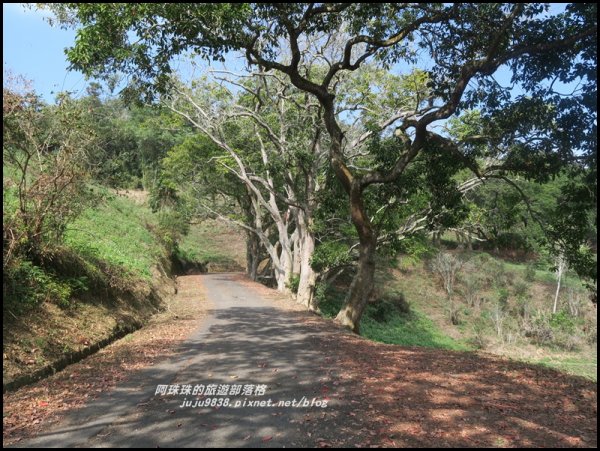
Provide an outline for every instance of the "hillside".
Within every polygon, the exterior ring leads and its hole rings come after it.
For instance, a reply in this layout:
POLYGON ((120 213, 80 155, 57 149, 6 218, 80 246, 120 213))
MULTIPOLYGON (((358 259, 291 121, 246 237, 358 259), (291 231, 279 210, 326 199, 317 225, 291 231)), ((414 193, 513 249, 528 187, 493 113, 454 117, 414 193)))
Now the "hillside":
POLYGON ((148 208, 127 198, 106 192, 99 205, 88 209, 67 229, 64 245, 53 250, 52 259, 42 265, 24 261, 19 265, 21 285, 4 299, 3 352, 4 357, 3 380, 4 386, 13 382, 24 383, 30 378, 54 371, 117 338, 140 327, 154 314, 165 308, 165 302, 175 291, 171 277, 169 255, 157 236, 150 230, 155 220, 148 208))

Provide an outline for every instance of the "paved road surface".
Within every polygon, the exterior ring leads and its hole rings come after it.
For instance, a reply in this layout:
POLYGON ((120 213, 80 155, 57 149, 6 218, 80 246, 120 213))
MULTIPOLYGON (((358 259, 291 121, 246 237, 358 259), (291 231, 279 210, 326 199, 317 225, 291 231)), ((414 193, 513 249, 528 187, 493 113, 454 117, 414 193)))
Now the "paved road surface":
POLYGON ((141 371, 121 386, 72 414, 54 430, 19 444, 19 446, 74 447, 272 447, 315 446, 317 438, 328 440, 338 434, 336 422, 341 407, 336 399, 328 399, 331 377, 336 378, 331 369, 323 370, 323 362, 327 358, 319 349, 319 333, 303 325, 298 319, 297 313, 280 310, 273 301, 263 299, 258 292, 237 281, 238 276, 233 274, 211 274, 202 277, 206 292, 215 306, 196 333, 183 344, 175 355, 160 364, 141 371), (188 384, 267 385, 265 396, 229 396, 230 404, 246 401, 246 407, 196 408, 180 407, 186 396, 154 396, 158 384, 188 384), (304 397, 310 402, 327 400, 327 407, 248 407, 248 401, 300 401, 304 397))

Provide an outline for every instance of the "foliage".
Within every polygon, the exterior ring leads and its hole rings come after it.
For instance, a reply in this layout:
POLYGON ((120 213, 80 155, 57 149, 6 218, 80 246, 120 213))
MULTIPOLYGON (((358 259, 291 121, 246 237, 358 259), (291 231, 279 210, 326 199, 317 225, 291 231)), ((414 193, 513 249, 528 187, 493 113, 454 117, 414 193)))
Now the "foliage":
POLYGON ((23 313, 39 305, 43 302, 53 302, 62 307, 68 307, 73 291, 85 289, 85 285, 82 286, 81 281, 75 279, 72 284, 68 281, 62 280, 50 271, 25 260, 15 260, 5 270, 3 276, 3 310, 13 313, 23 313))
MULTIPOLYGON (((396 300, 393 296, 384 296, 381 301, 369 304, 366 310, 362 324, 362 335, 369 339, 384 343, 408 346, 421 346, 435 348, 458 350, 468 350, 468 346, 447 336, 419 309, 410 306, 402 294, 396 294, 396 300)), ((320 298, 319 307, 325 317, 334 317, 343 301, 343 294, 333 287, 320 284, 317 290, 317 294, 320 298)))
POLYGON ((28 87, 18 87, 22 81, 16 80, 16 86, 3 88, 4 113, 3 117, 4 133, 3 152, 6 178, 4 184, 3 250, 4 268, 10 266, 15 258, 21 256, 41 262, 51 247, 61 242, 67 227, 92 201, 97 199, 97 193, 85 186, 88 179, 86 168, 87 156, 95 146, 95 135, 86 122, 84 112, 78 104, 67 95, 60 95, 58 104, 53 106, 45 105, 28 87))
MULTIPOLYGON (((584 247, 583 231, 595 205, 596 55, 596 6, 592 4, 568 4, 562 13, 551 12, 546 4, 459 3, 445 4, 358 3, 354 4, 264 4, 69 4, 52 6, 61 21, 80 24, 77 42, 68 52, 72 66, 89 75, 104 76, 120 70, 133 77, 129 92, 138 91, 151 98, 169 91, 175 57, 192 51, 205 57, 222 60, 232 50, 243 52, 249 64, 285 77, 295 87, 318 101, 329 137, 329 161, 339 185, 330 189, 340 191, 351 207, 333 216, 342 225, 350 218, 355 229, 352 243, 343 232, 326 233, 336 242, 344 242, 361 254, 356 279, 339 319, 355 331, 372 289, 376 245, 386 241, 392 252, 406 229, 429 228, 435 222, 445 227, 460 224, 471 215, 462 195, 472 187, 459 189, 462 173, 470 170, 479 181, 499 180, 507 183, 522 195, 521 179, 543 183, 566 172, 581 173, 581 182, 561 187, 564 211, 574 210, 577 191, 589 188, 578 207, 577 225, 560 235, 566 216, 556 211, 554 234, 549 234, 551 245, 559 247, 582 275, 594 280, 592 253, 584 247), (394 89, 399 96, 377 103, 361 85, 360 74, 366 60, 375 61, 380 70, 365 85, 402 87, 402 78, 386 77, 390 67, 413 67, 425 59, 432 63, 403 80, 418 83, 413 90, 394 89), (478 109, 479 118, 455 135, 437 132, 434 127, 451 117, 478 109), (346 101, 355 103, 349 117, 360 127, 352 134, 340 114, 346 101), (511 73, 511 83, 504 87, 493 76, 502 67, 511 73), (337 87, 347 79, 358 95, 337 95, 337 87), (576 82, 582 87, 564 96, 556 86, 576 82), (331 52, 321 45, 335 35, 341 43, 331 52), (381 106, 396 106, 395 117, 382 113, 381 106), (326 58, 326 68, 316 67, 315 59, 326 58), (347 142, 358 143, 356 148, 345 148, 347 142)), ((496 242, 502 237, 514 241, 505 229, 524 222, 513 192, 491 199, 504 214, 482 218, 491 224, 496 242)), ((222 111, 223 97, 215 96, 211 111, 222 111)), ((529 240, 521 240, 521 246, 531 250, 529 240)), ((480 210, 489 211, 488 196, 480 210)), ((340 252, 328 252, 336 260, 340 252)), ((317 223, 320 231, 329 227, 317 223)), ((481 216, 475 207, 474 219, 481 216)))
POLYGON ((298 288, 300 280, 300 276, 298 274, 294 274, 290 279, 288 282, 288 287, 291 291, 291 292, 295 294, 298 292, 298 288))
POLYGON ((183 212, 176 210, 169 210, 167 211, 162 211, 158 213, 158 225, 156 232, 159 238, 169 253, 174 252, 176 249, 183 236, 187 235, 190 228, 189 219, 183 212))
POLYGON ((534 282, 536 277, 537 272, 536 270, 536 266, 534 262, 529 262, 526 266, 524 277, 526 282, 534 282))
POLYGON ((122 99, 103 98, 103 91, 99 84, 93 82, 88 89, 88 95, 77 101, 86 112, 86 118, 97 137, 98 145, 96 151, 89 156, 89 165, 96 180, 103 185, 120 188, 151 189, 157 182, 160 161, 169 149, 186 135, 185 125, 157 106, 147 105, 143 107, 139 106, 125 105, 122 99), (175 126, 179 130, 176 134, 173 130, 175 126))

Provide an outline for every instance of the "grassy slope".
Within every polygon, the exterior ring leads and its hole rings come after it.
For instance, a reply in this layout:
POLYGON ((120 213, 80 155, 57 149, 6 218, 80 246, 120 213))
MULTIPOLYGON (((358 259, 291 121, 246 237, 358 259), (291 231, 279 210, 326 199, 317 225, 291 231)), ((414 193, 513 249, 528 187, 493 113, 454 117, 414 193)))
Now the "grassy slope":
POLYGON ((62 358, 65 354, 81 350, 110 336, 121 328, 137 327, 161 308, 161 298, 169 294, 168 280, 164 276, 159 280, 163 287, 159 290, 152 282, 154 269, 165 256, 165 252, 158 240, 147 228, 147 224, 152 224, 152 214, 148 209, 125 198, 109 195, 99 205, 84 212, 70 227, 66 234, 65 245, 58 255, 62 269, 75 274, 75 279, 81 281, 82 289, 74 291, 67 305, 57 305, 51 298, 22 314, 9 311, 3 322, 3 352, 5 357, 3 374, 5 382, 19 376, 32 373, 62 358))
MULTIPOLYGON (((453 350, 474 351, 478 349, 472 344, 474 333, 474 324, 477 313, 465 305, 459 284, 454 298, 461 307, 462 323, 455 326, 450 323, 445 296, 435 275, 428 270, 426 263, 408 259, 400 265, 403 269, 380 269, 376 277, 376 289, 383 304, 368 305, 361 321, 361 335, 374 341, 405 346, 419 346, 453 350), (397 308, 399 298, 402 305, 410 304, 410 314, 402 313, 403 308, 397 308)), ((510 358, 557 369, 564 372, 585 377, 593 380, 597 380, 597 354, 595 346, 584 346, 578 351, 569 352, 556 348, 536 346, 523 340, 507 345, 497 340, 491 323, 485 325, 483 332, 490 345, 484 351, 510 358)), ((548 270, 538 268, 535 272, 535 280, 529 284, 533 304, 538 308, 547 310, 551 304, 556 286, 554 274, 548 270)), ((334 317, 338 312, 346 292, 343 287, 331 288, 321 295, 322 300, 320 306, 325 317, 334 317)), ((503 261, 489 256, 496 264, 503 265, 512 280, 523 280, 527 268, 526 264, 503 261)), ((562 295, 566 296, 566 287, 581 288, 580 280, 572 275, 563 280, 562 295)), ((488 303, 493 302, 498 291, 492 288, 481 291, 488 303)))
MULTIPOLYGON (((474 349, 469 343, 474 334, 473 322, 469 320, 476 314, 463 303, 459 287, 456 294, 457 301, 464 307, 462 311, 463 320, 461 324, 455 326, 450 323, 445 305, 445 296, 435 276, 425 268, 426 264, 419 263, 403 271, 393 270, 379 278, 384 280, 385 291, 401 291, 413 308, 431 320, 436 331, 466 349, 474 349)), ((511 358, 557 369, 570 374, 579 375, 593 380, 597 380, 597 351, 595 346, 585 346, 578 351, 568 352, 556 348, 536 346, 523 340, 518 340, 510 345, 500 342, 494 334, 493 328, 489 324, 483 332, 490 343, 485 351, 511 358)), ((533 298, 532 302, 536 307, 549 309, 554 295, 556 281, 551 271, 538 269, 534 281, 529 284, 533 298)), ((509 274, 520 277, 525 273, 526 264, 504 262, 509 274)), ((581 287, 581 281, 572 276, 563 282, 563 287, 581 287)), ((404 334, 399 333, 395 342, 399 344, 413 344, 410 335, 408 340, 403 338, 404 334)), ((494 299, 494 292, 488 291, 482 294, 489 299, 494 299)), ((384 333, 379 331, 375 334, 376 338, 384 333)), ((563 296, 566 290, 562 289, 563 296)))
MULTIPOLYGON (((389 344, 396 344, 406 346, 419 346, 455 350, 469 350, 468 346, 463 342, 448 335, 419 307, 411 305, 410 314, 403 313, 394 307, 394 300, 387 301, 382 309, 375 305, 368 305, 361 321, 361 335, 372 340, 389 344)), ((324 317, 333 318, 340 309, 344 296, 344 290, 331 289, 325 294, 325 298, 319 305, 324 317)), ((393 294, 388 291, 390 300, 394 298, 393 294)))
POLYGON ((100 259, 129 271, 133 275, 149 281, 152 276, 151 269, 165 253, 156 236, 151 233, 148 227, 154 225, 155 219, 149 209, 132 201, 128 198, 117 196, 111 196, 98 208, 91 208, 85 211, 69 228, 65 238, 66 245, 82 256, 100 259))
POLYGON ((218 221, 206 220, 199 224, 192 225, 189 234, 183 238, 179 246, 181 254, 189 261, 195 261, 205 263, 209 272, 230 271, 243 271, 245 267, 245 233, 237 227, 228 225, 218 221))

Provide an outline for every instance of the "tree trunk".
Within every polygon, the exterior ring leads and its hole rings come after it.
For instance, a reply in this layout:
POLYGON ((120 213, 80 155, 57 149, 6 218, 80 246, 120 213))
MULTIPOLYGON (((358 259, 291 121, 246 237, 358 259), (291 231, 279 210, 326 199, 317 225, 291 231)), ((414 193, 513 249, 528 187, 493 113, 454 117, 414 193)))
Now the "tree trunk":
POLYGON ((257 279, 258 267, 260 260, 260 239, 256 234, 252 232, 248 232, 246 245, 247 249, 246 262, 246 271, 248 276, 251 280, 256 281, 257 279))
POLYGON ((373 238, 365 242, 361 242, 357 273, 352 282, 350 289, 343 306, 337 316, 335 321, 350 329, 355 333, 359 333, 360 320, 374 288, 375 260, 377 238, 374 235, 373 238))
POLYGON ((362 189, 359 182, 351 183, 350 194, 351 219, 359 235, 359 251, 358 270, 352 282, 343 306, 336 317, 336 321, 354 332, 359 333, 360 320, 374 288, 375 260, 377 237, 363 203, 362 198, 362 189))
POLYGON ((312 219, 306 217, 303 212, 298 215, 298 229, 301 246, 300 259, 300 277, 297 295, 297 302, 301 303, 308 309, 312 311, 318 311, 314 298, 314 294, 317 276, 310 263, 310 260, 314 252, 315 246, 315 238, 312 231, 312 219))
POLYGON ((561 285, 562 276, 565 269, 565 261, 563 256, 564 255, 560 254, 557 260, 557 287, 555 295, 552 313, 555 314, 557 313, 558 302, 561 285))
POLYGON ((302 246, 302 242, 301 244, 302 239, 301 234, 299 230, 299 226, 297 226, 296 229, 292 235, 293 251, 293 262, 292 271, 293 275, 301 273, 302 246))
POLYGON ((280 232, 279 236, 280 240, 281 252, 278 259, 279 260, 279 264, 275 266, 275 275, 277 283, 277 290, 286 293, 290 293, 289 282, 292 275, 292 270, 293 262, 291 249, 289 245, 289 240, 280 232))

